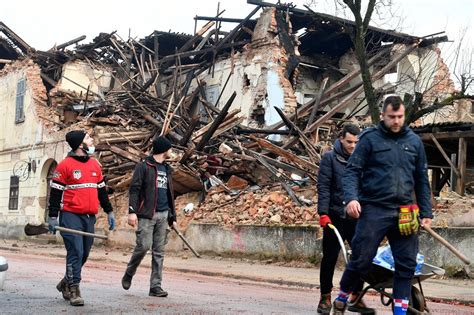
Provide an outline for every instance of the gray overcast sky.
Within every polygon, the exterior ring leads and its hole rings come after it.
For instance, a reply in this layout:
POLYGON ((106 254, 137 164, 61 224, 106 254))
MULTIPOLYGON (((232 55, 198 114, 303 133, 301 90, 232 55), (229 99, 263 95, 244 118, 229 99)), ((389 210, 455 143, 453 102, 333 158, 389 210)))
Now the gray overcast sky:
MULTIPOLYGON (((140 0, 125 1, 121 0, 86 0, 78 1, 56 0, 24 0, 20 1, 2 1, 0 19, 35 49, 46 50, 57 44, 65 42, 81 35, 88 36, 82 43, 88 43, 101 32, 110 32, 115 30, 126 39, 130 28, 132 36, 140 38, 149 35, 155 30, 192 33, 194 29, 193 17, 197 15, 212 16, 216 14, 218 0, 203 0, 199 1, 183 0, 156 0, 152 1, 140 0)), ((459 29, 470 27, 468 34, 471 47, 474 43, 474 26, 471 21, 474 20, 474 0, 392 0, 395 5, 393 10, 396 15, 403 17, 403 28, 397 30, 414 35, 422 36, 445 30, 450 39, 455 41, 459 40, 459 29)), ((246 0, 220 0, 220 9, 226 9, 225 17, 244 17, 255 7, 246 3, 246 0)), ((334 14, 333 4, 335 0, 316 0, 312 10, 334 14)), ((301 8, 309 0, 295 0, 294 4, 301 8)), ((452 50, 453 44, 444 44, 443 50, 452 50)), ((452 54, 445 54, 445 59, 449 59, 452 54)), ((385 23, 382 27, 389 28, 385 23)), ((272 3, 276 0, 266 0, 272 3)), ((398 25, 395 21, 393 27, 398 25)), ((446 60, 449 66, 450 60, 446 60)))

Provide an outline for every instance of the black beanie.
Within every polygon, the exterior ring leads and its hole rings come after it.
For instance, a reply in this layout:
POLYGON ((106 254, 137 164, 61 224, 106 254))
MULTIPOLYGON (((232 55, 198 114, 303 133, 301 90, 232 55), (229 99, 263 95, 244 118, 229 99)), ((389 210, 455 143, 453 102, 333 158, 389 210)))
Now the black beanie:
POLYGON ((169 150, 172 146, 171 142, 169 140, 162 136, 159 136, 153 140, 153 154, 160 154, 165 152, 169 150))
POLYGON ((82 143, 84 138, 85 138, 86 134, 84 131, 80 130, 73 130, 75 131, 71 131, 66 134, 66 140, 67 142, 70 146, 73 151, 77 150, 82 143))

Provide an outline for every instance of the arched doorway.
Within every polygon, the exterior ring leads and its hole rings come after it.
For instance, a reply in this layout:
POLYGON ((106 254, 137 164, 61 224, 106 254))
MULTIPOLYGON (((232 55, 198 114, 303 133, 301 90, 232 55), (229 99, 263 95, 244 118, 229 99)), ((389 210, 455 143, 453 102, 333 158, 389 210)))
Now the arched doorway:
POLYGON ((56 169, 57 163, 54 159, 48 159, 44 164, 42 169, 41 174, 39 197, 39 204, 43 211, 44 215, 42 216, 46 223, 48 214, 47 210, 49 205, 50 184, 53 177, 54 170, 56 169))

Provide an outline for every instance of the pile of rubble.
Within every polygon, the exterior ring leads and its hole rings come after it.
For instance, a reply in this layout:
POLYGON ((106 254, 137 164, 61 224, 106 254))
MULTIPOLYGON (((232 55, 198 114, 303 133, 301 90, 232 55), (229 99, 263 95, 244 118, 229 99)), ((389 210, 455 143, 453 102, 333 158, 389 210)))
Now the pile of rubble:
MULTIPOLYGON (((195 191, 207 192, 191 215, 198 221, 225 224, 310 224, 315 222, 316 181, 320 157, 335 136, 336 127, 354 116, 357 108, 343 119, 330 121, 334 115, 347 107, 363 90, 362 82, 350 84, 361 73, 357 66, 353 71, 337 70, 337 80, 324 79, 314 97, 303 104, 297 104, 292 84, 297 84, 301 65, 307 66, 310 58, 298 54, 299 39, 293 30, 290 16, 298 16, 297 21, 304 21, 310 30, 313 22, 328 26, 327 17, 308 11, 296 11, 292 5, 256 3, 255 9, 244 19, 220 19, 221 12, 215 17, 199 17, 208 22, 192 35, 156 31, 142 39, 122 39, 115 33, 102 33, 90 43, 79 45, 82 36, 45 51, 34 50, 3 25, 3 30, 23 55, 20 59, 31 60, 39 67, 39 75, 46 89, 46 97, 37 100, 43 108, 39 116, 52 130, 63 132, 75 128, 86 128, 94 134, 96 149, 110 188, 116 198, 127 191, 135 164, 150 153, 151 140, 158 135, 164 135, 172 140, 175 155, 171 163, 174 169, 173 180, 176 192, 180 195, 195 191), (234 74, 237 61, 250 64, 264 58, 264 68, 277 63, 276 75, 283 89, 284 108, 275 107, 277 121, 268 127, 262 120, 266 113, 262 106, 267 96, 266 89, 252 96, 260 102, 248 113, 241 113, 242 104, 235 104, 237 93, 226 86, 234 74), (229 60, 230 72, 212 102, 200 75, 207 72, 213 75, 217 61, 229 60), (230 32, 222 31, 221 23, 238 23, 230 32), (263 6, 267 7, 257 21, 251 19, 263 6)), ((391 45, 374 47, 370 53, 369 66, 378 65, 372 79, 379 80, 421 43, 428 45, 437 41, 428 42, 404 35, 397 40, 415 43, 397 49, 397 55, 391 56, 391 45)), ((325 68, 315 64, 310 66, 321 71, 334 72, 332 64, 325 68)), ((244 90, 250 86, 251 78, 244 75, 244 90)), ((126 212, 126 205, 119 204, 120 211, 126 212)), ((5 65, 4 72, 16 63, 5 65)))

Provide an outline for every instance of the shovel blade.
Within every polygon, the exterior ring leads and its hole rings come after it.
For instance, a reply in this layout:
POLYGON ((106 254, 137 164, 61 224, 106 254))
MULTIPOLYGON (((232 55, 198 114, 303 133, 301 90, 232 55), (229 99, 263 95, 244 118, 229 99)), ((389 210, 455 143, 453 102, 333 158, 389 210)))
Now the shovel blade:
POLYGON ((27 236, 31 236, 45 234, 49 232, 48 226, 44 225, 36 225, 28 224, 24 227, 24 231, 27 236))

